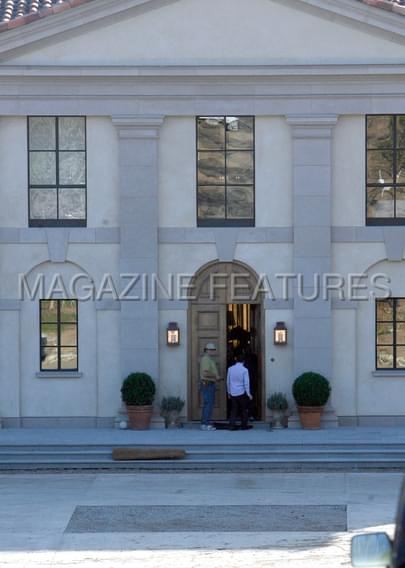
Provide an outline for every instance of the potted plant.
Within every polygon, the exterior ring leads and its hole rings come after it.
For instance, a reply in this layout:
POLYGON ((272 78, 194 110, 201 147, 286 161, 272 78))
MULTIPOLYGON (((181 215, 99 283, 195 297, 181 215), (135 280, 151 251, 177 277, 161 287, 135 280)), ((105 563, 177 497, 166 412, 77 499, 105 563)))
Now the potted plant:
POLYGON ((279 392, 274 392, 267 400, 267 407, 271 412, 272 421, 271 423, 273 429, 282 429, 285 427, 286 419, 288 420, 287 412, 288 408, 288 402, 286 397, 283 393, 279 392))
POLYGON ((140 372, 129 374, 123 383, 121 390, 122 400, 126 404, 129 422, 129 428, 137 430, 145 430, 149 428, 153 410, 153 402, 156 390, 154 382, 148 374, 140 372))
POLYGON ((302 427, 306 429, 319 429, 324 405, 327 403, 331 392, 331 387, 329 381, 323 376, 314 372, 305 372, 295 379, 293 384, 292 393, 297 405, 299 415, 302 427))
POLYGON ((180 425, 179 417, 180 413, 184 406, 185 402, 179 397, 170 396, 168 397, 164 397, 161 402, 160 411, 161 416, 165 418, 165 424, 166 428, 178 428, 180 425))

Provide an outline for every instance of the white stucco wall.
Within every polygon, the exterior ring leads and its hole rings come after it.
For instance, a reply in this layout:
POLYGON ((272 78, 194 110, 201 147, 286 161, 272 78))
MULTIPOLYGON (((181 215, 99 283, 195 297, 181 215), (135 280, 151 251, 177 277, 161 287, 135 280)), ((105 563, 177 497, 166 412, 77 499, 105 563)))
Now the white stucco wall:
MULTIPOLYGON (((371 374, 375 369, 375 302, 373 298, 369 302, 360 302, 357 314, 356 330, 357 344, 357 390, 358 410, 359 414, 364 416, 381 415, 403 415, 403 396, 405 385, 405 372, 399 371, 395 377, 376 377, 371 374)), ((368 272, 369 276, 379 273, 386 273, 391 279, 392 297, 404 297, 405 265, 404 261, 395 263, 383 261, 372 266, 368 272)))
POLYGON ((188 315, 186 310, 161 310, 159 314, 159 324, 160 328, 159 339, 159 370, 160 374, 156 401, 158 406, 163 397, 173 396, 182 398, 186 403, 181 414, 186 418, 187 412, 188 388, 188 315), (181 342, 179 346, 174 347, 167 346, 166 339, 166 332, 167 324, 172 321, 177 322, 179 326, 180 332, 181 342))
POLYGON ((19 416, 20 410, 20 394, 21 390, 20 379, 20 341, 19 337, 20 319, 20 311, 2 311, 0 315, 0 387, 2 394, 0 398, 0 416, 19 416))
MULTIPOLYGON (((118 223, 119 204, 118 199, 118 143, 115 129, 110 118, 106 117, 87 117, 87 169, 88 227, 117 227, 118 223)), ((28 194, 27 117, 0 117, 0 197, 2 204, 0 211, 0 227, 17 227, 24 228, 28 226, 28 194)))
POLYGON ((364 226, 365 222, 365 116, 340 116, 334 130, 332 149, 333 158, 332 165, 332 226, 364 226))
POLYGON ((0 117, 0 197, 2 205, 0 209, 0 226, 5 227, 26 227, 28 220, 28 201, 27 142, 27 119, 24 117, 0 117))
MULTIPOLYGON (((195 117, 166 117, 161 132, 159 144, 159 227, 196 227, 196 213, 196 126, 195 117)), ((269 117, 257 116, 255 120, 255 154, 256 176, 255 190, 256 212, 256 226, 292 226, 292 171, 290 166, 292 159, 292 145, 290 129, 284 117, 269 117)))
POLYGON ((256 204, 256 227, 271 226, 277 227, 291 226, 293 222, 292 215, 292 141, 290 129, 284 117, 266 117, 258 116, 255 122, 256 131, 255 136, 256 180, 255 192, 256 204))
POLYGON ((339 416, 345 416, 349 417, 357 415, 357 391, 356 387, 357 377, 357 341, 356 318, 356 310, 332 310, 333 340, 332 363, 332 379, 331 384, 332 388, 331 401, 333 408, 339 416))
POLYGON ((24 54, 10 58, 9 62, 21 64, 155 64, 170 63, 174 64, 205 63, 250 63, 367 62, 403 61, 405 50, 402 45, 390 41, 382 35, 378 38, 376 30, 366 32, 355 22, 351 23, 337 16, 333 17, 319 10, 311 10, 292 1, 246 0, 182 0, 167 3, 157 9, 153 2, 149 8, 139 7, 115 17, 111 24, 108 19, 98 25, 68 33, 48 46, 29 47, 24 54))
POLYGON ((88 227, 117 227, 119 223, 119 197, 118 178, 119 174, 118 157, 118 139, 115 127, 109 117, 87 117, 87 127, 88 201, 88 227))
MULTIPOLYGON (((273 310, 269 309, 265 311, 265 378, 266 400, 273 392, 283 392, 287 397, 289 404, 290 410, 294 410, 295 407, 291 392, 292 384, 294 380, 293 369, 293 335, 291 331, 293 328, 293 314, 292 310, 273 310), (278 321, 284 321, 290 332, 289 340, 287 346, 275 346, 273 343, 273 329, 278 321)), ((266 415, 268 416, 269 412, 266 406, 266 415)))

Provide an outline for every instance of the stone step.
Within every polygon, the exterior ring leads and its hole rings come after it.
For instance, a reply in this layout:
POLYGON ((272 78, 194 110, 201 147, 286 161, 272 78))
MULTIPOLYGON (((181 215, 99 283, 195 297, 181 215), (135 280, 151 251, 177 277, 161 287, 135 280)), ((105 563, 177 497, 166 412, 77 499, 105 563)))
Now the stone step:
POLYGON ((212 441, 208 441, 204 443, 185 443, 167 442, 163 441, 162 443, 121 443, 113 444, 109 443, 103 444, 31 444, 0 444, 0 455, 4 452, 11 451, 21 452, 26 451, 30 452, 43 451, 55 452, 56 451, 71 451, 84 452, 93 451, 100 452, 111 451, 113 447, 132 448, 130 447, 145 448, 172 447, 183 448, 189 451, 203 450, 212 451, 225 451, 229 450, 254 451, 266 450, 271 451, 289 450, 293 451, 297 451, 307 450, 324 452, 333 450, 374 451, 396 450, 405 451, 405 443, 344 443, 340 442, 316 443, 307 442, 297 443, 290 443, 286 442, 282 443, 239 443, 236 441, 232 441, 225 443, 212 443, 212 441))
MULTIPOLYGON (((376 458, 380 456, 389 457, 396 457, 405 456, 405 448, 329 448, 322 450, 311 448, 303 448, 302 446, 298 448, 263 448, 265 449, 239 448, 191 448, 185 447, 188 457, 209 456, 214 458, 223 457, 233 457, 237 456, 242 458, 274 456, 282 457, 285 456, 294 456, 298 457, 315 456, 323 457, 334 456, 362 456, 376 458)), ((81 459, 90 456, 94 459, 107 457, 111 456, 112 447, 101 450, 95 449, 72 449, 68 448, 48 449, 39 448, 34 450, 28 449, 9 449, 0 451, 0 462, 6 459, 25 457, 31 457, 32 459, 47 458, 51 458, 57 456, 75 459, 81 459)), ((148 445, 148 449, 152 448, 148 445)))

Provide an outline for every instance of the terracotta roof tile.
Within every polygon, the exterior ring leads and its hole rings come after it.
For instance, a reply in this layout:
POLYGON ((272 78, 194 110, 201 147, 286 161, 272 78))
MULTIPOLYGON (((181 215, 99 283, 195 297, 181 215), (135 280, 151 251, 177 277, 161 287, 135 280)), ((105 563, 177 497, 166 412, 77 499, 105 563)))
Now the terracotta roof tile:
MULTIPOLYGON (((71 8, 93 1, 94 0, 0 0, 0 32, 6 31, 24 25, 41 18, 59 13, 71 8)), ((370 6, 386 10, 405 16, 405 0, 354 0, 370 6)), ((113 2, 118 0, 110 0, 113 2)))
POLYGON ((370 6, 383 9, 400 14, 405 15, 405 0, 356 0, 361 2, 370 6))
POLYGON ((27 24, 40 18, 56 14, 79 5, 93 1, 94 0, 0 0, 0 32, 27 24))

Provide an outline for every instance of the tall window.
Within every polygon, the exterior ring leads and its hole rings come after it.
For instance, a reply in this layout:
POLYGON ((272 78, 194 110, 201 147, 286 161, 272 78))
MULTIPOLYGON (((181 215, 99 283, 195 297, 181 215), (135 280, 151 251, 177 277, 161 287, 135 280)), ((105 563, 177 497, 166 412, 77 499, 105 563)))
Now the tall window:
POLYGON ((376 369, 405 369, 405 299, 401 298, 392 298, 384 300, 376 300, 376 369))
POLYGON ((367 196, 367 225, 386 225, 405 224, 405 115, 370 115, 366 117, 367 147, 367 170, 366 174, 367 196))
POLYGON ((197 206, 198 226, 254 226, 254 194, 255 172, 254 145, 254 118, 246 116, 204 116, 197 119, 197 206))
POLYGON ((40 300, 40 365, 41 371, 71 371, 78 370, 78 317, 77 300, 40 300))
POLYGON ((86 119, 82 117, 53 117, 37 116, 28 118, 29 180, 29 226, 86 226, 86 119))

